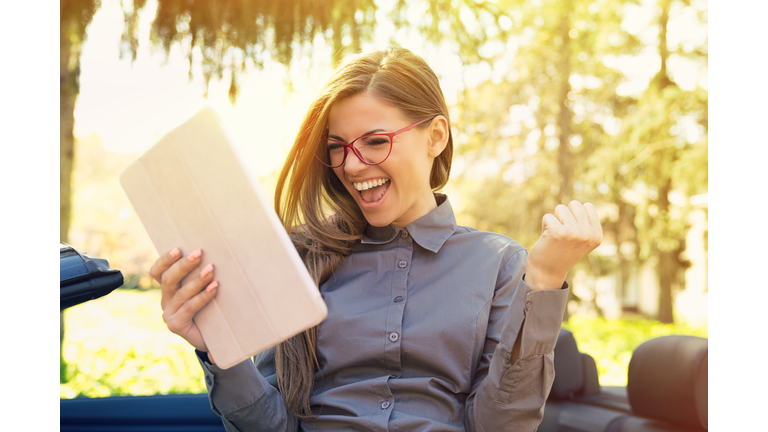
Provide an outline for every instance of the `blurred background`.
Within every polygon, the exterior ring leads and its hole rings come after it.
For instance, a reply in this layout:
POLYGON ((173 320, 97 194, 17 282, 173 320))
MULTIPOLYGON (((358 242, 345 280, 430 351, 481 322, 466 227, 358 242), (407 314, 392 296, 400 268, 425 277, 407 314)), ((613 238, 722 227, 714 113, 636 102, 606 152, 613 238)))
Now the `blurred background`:
POLYGON ((452 176, 446 188, 461 224, 508 235, 530 248, 540 234, 542 215, 573 199, 595 203, 606 235, 602 245, 568 274, 572 292, 563 325, 574 332, 580 349, 596 358, 602 385, 626 385, 626 368, 633 349, 647 339, 666 334, 691 334, 707 337, 708 199, 708 44, 706 0, 505 0, 494 1, 360 0, 233 0, 228 3, 172 0, 96 1, 61 1, 61 239, 80 250, 105 259, 125 276, 125 286, 106 297, 68 309, 62 315, 60 397, 125 395, 206 391, 192 348, 164 328, 158 291, 147 271, 158 256, 119 184, 119 173, 162 136, 207 105, 217 111, 266 192, 271 196, 279 169, 308 106, 345 54, 399 44, 423 57, 439 76, 450 110, 455 148, 452 176))

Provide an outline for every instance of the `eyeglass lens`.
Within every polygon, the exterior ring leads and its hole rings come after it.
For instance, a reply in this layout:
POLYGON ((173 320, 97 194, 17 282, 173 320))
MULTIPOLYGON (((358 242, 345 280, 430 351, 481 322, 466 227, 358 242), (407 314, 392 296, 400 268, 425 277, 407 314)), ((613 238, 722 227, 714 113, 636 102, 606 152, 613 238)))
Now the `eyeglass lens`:
MULTIPOLYGON (((377 164, 382 162, 386 159, 390 152, 392 143, 389 136, 385 135, 375 135, 375 134, 359 138, 353 145, 365 162, 372 164, 377 164)), ((339 143, 329 139, 327 143, 329 152, 330 164, 335 167, 341 165, 344 159, 345 147, 339 143)), ((353 155, 348 155, 348 157, 353 157, 353 155)))

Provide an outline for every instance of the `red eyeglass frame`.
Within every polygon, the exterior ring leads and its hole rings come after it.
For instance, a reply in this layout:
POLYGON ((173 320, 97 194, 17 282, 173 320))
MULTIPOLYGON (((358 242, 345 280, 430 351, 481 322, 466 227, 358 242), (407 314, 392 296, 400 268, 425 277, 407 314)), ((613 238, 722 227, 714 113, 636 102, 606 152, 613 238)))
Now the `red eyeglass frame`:
POLYGON ((326 135, 323 135, 321 139, 324 141, 330 141, 342 145, 344 149, 344 156, 339 165, 333 166, 322 161, 316 153, 315 156, 318 161, 329 168, 337 168, 343 166, 345 162, 350 149, 358 158, 363 163, 370 166, 374 166, 382 163, 387 160, 391 153, 394 142, 394 136, 408 131, 422 123, 435 118, 423 119, 392 133, 378 133, 366 135, 357 138, 348 144, 332 138, 330 138, 326 135), (390 141, 390 148, 386 157, 381 162, 373 163, 368 163, 354 146, 354 143, 363 138, 370 137, 372 136, 388 136, 390 141))

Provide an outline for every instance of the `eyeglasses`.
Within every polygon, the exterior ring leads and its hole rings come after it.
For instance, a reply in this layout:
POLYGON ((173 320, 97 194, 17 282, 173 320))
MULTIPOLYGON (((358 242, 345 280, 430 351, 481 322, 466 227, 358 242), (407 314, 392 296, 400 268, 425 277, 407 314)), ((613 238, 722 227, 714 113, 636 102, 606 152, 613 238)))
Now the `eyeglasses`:
POLYGON ((377 165, 382 163, 387 159, 391 152, 394 136, 408 131, 420 124, 430 119, 424 119, 391 133, 380 133, 365 135, 358 138, 347 144, 343 142, 325 135, 321 139, 326 142, 326 147, 327 151, 323 152, 323 156, 315 155, 318 160, 329 168, 336 168, 343 165, 350 149, 365 165, 377 165))

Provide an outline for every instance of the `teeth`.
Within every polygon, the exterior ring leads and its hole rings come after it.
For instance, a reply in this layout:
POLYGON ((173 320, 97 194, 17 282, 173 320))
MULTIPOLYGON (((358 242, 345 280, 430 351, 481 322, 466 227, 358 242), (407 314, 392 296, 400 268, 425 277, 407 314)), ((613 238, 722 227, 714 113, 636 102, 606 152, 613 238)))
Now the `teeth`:
POLYGON ((381 178, 383 179, 379 179, 365 182, 354 182, 353 185, 357 191, 362 191, 366 190, 382 185, 388 181, 388 179, 381 178))

